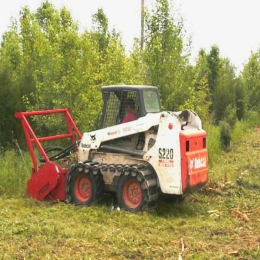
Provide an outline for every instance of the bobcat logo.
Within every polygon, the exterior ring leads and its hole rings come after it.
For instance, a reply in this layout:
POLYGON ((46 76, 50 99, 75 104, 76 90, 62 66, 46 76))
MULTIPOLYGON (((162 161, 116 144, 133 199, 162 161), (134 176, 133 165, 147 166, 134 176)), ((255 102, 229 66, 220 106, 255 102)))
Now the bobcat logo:
POLYGON ((96 139, 96 135, 90 135, 91 139, 91 141, 95 141, 96 139))

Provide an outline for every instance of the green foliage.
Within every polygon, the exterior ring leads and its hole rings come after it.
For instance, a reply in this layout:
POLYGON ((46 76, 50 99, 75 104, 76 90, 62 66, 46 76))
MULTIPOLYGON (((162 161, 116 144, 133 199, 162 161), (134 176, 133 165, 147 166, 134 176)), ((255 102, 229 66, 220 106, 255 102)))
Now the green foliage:
POLYGON ((23 108, 22 102, 20 98, 23 90, 19 88, 19 68, 21 61, 22 57, 19 42, 19 38, 16 25, 13 23, 10 29, 10 31, 4 34, 2 45, 0 51, 0 114, 1 119, 0 122, 0 145, 5 146, 3 147, 9 146, 12 142, 13 132, 15 133, 15 137, 21 139, 23 136, 19 134, 21 128, 19 122, 14 117, 15 112, 23 108))
POLYGON ((241 77, 240 76, 237 80, 236 78, 236 98, 235 96, 236 102, 236 112, 238 120, 242 120, 245 116, 246 104, 246 95, 245 88, 243 86, 241 77))
POLYGON ((105 51, 108 46, 108 19, 102 9, 98 9, 98 12, 95 14, 93 16, 94 32, 92 34, 93 39, 97 42, 98 42, 100 52, 105 51))
MULTIPOLYGON (((218 123, 228 117, 229 117, 229 112, 232 112, 235 107, 236 102, 235 101, 235 89, 236 85, 235 78, 234 68, 230 65, 228 60, 223 59, 220 64, 219 71, 218 83, 215 87, 213 95, 214 95, 213 102, 214 120, 215 118, 216 123, 218 123)), ((230 116, 233 117, 233 114, 230 116)))
POLYGON ((260 111, 249 111, 246 113, 245 120, 245 121, 249 128, 254 128, 252 127, 260 126, 260 118, 259 113, 260 111))
POLYGON ((248 125, 247 124, 245 121, 236 121, 232 134, 232 143, 240 143, 241 141, 241 140, 246 133, 248 129, 248 125))
POLYGON ((207 147, 209 155, 209 162, 210 166, 214 165, 214 164, 218 159, 222 152, 222 149, 220 141, 220 130, 219 126, 215 126, 210 124, 207 122, 206 123, 204 126, 207 132, 207 147))
POLYGON ((20 151, 9 150, 0 155, 0 166, 1 170, 0 175, 1 179, 0 186, 0 196, 9 195, 7 196, 14 195, 23 197, 26 193, 27 182, 31 174, 29 165, 31 165, 31 158, 28 154, 20 153, 20 151))
POLYGON ((187 93, 186 96, 185 100, 183 100, 181 105, 179 107, 180 111, 186 108, 189 108, 197 112, 200 117, 204 123, 209 122, 210 122, 209 117, 209 110, 212 102, 209 98, 210 92, 207 78, 208 74, 206 65, 207 65, 204 53, 202 52, 201 52, 197 61, 197 63, 193 70, 191 70, 191 74, 193 74, 193 80, 191 81, 191 85, 187 87, 185 93, 187 93))
MULTIPOLYGON (((260 77, 259 70, 259 51, 252 54, 240 77, 236 79, 235 70, 229 60, 221 57, 218 46, 212 46, 208 54, 203 48, 199 53, 194 65, 189 64, 189 53, 191 46, 191 39, 186 35, 182 19, 173 8, 173 1, 163 0, 156 0, 154 9, 145 15, 145 27, 144 48, 140 50, 140 40, 136 39, 131 52, 127 54, 120 34, 114 29, 109 31, 109 20, 102 9, 98 9, 97 13, 93 15, 93 28, 80 33, 78 24, 74 22, 70 13, 65 7, 58 10, 48 1, 41 3, 38 9, 33 13, 27 6, 21 9, 18 21, 12 21, 9 31, 4 34, 1 44, 0 53, 0 114, 1 118, 0 127, 0 145, 4 147, 11 147, 12 137, 17 139, 24 148, 24 136, 20 121, 14 118, 14 114, 19 111, 48 109, 68 107, 83 132, 95 129, 101 109, 103 103, 100 90, 101 86, 113 84, 134 84, 155 85, 160 89, 162 107, 166 110, 176 111, 188 108, 196 111, 204 123, 218 123, 223 120, 227 122, 233 127, 237 119, 242 120, 247 120, 249 114, 259 110, 260 77)), ((61 120, 51 120, 47 123, 35 118, 33 122, 33 128, 44 135, 50 131, 51 125, 55 130, 60 128, 61 120)))
POLYGON ((181 21, 177 24, 171 14, 171 10, 167 0, 157 0, 155 10, 153 10, 151 15, 147 14, 146 21, 145 40, 144 61, 147 66, 147 72, 146 70, 148 84, 158 86, 160 90, 162 101, 166 107, 166 109, 173 109, 174 105, 173 99, 176 100, 177 93, 181 93, 178 88, 187 86, 182 79, 185 77, 186 66, 188 63, 187 57, 183 56, 184 48, 184 41, 182 37, 183 30, 183 26, 181 21), (175 95, 176 96, 168 98, 171 95, 175 95))
POLYGON ((226 122, 230 127, 232 131, 236 123, 237 119, 236 112, 236 110, 233 106, 232 108, 232 104, 229 105, 228 104, 224 112, 225 123, 226 122))
POLYGON ((213 100, 214 100, 214 94, 216 89, 218 85, 220 65, 219 49, 218 46, 214 45, 211 48, 209 55, 207 57, 208 64, 209 70, 209 75, 208 79, 209 81, 209 85, 211 92, 213 100))
POLYGON ((259 61, 260 55, 260 51, 259 49, 257 53, 252 53, 248 63, 244 65, 244 70, 242 74, 242 82, 245 89, 246 96, 247 94, 246 101, 247 109, 252 110, 256 110, 254 111, 260 110, 259 107, 260 107, 259 103, 260 95, 260 66, 259 61))
POLYGON ((122 82, 126 82, 129 84, 136 84, 145 85, 147 81, 146 80, 146 75, 145 70, 146 72, 147 67, 143 60, 143 52, 141 51, 139 41, 138 43, 137 38, 134 43, 133 49, 129 56, 129 57, 126 58, 125 63, 125 67, 124 78, 122 82))
MULTIPOLYGON (((126 70, 131 71, 135 64, 128 62, 120 36, 114 30, 111 34, 108 30, 108 20, 101 9, 92 17, 97 26, 90 32, 86 31, 79 35, 78 26, 72 19, 69 11, 65 8, 58 10, 48 1, 42 3, 34 14, 25 6, 20 13, 20 30, 14 22, 10 32, 6 33, 1 47, 0 76, 1 102, 0 111, 2 118, 0 125, 0 143, 5 146, 12 141, 11 137, 12 130, 18 140, 24 139, 21 122, 13 117, 16 111, 49 109, 69 107, 77 123, 81 125, 83 131, 93 130, 94 126, 101 111, 102 102, 100 88, 103 85, 131 82, 137 73, 132 76, 126 70)), ((51 125, 54 130, 59 129, 61 124, 61 120, 49 120, 50 124, 36 117, 35 116, 33 124, 35 131, 44 135, 48 134, 51 125)))

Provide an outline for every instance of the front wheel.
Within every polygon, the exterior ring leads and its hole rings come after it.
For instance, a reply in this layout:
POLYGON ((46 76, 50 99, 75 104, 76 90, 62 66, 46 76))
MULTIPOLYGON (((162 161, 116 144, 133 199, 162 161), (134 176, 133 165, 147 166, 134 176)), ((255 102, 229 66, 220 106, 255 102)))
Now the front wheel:
POLYGON ((117 193, 117 199, 120 207, 128 211, 135 212, 142 210, 148 198, 147 189, 143 189, 140 182, 135 177, 128 175, 123 175, 119 182, 117 193))
POLYGON ((102 198, 103 194, 104 185, 103 178, 102 174, 99 172, 98 173, 94 175, 91 171, 87 172, 87 173, 79 167, 75 167, 77 168, 70 172, 68 176, 67 195, 68 200, 73 203, 79 205, 83 205, 88 206, 94 202, 102 198))

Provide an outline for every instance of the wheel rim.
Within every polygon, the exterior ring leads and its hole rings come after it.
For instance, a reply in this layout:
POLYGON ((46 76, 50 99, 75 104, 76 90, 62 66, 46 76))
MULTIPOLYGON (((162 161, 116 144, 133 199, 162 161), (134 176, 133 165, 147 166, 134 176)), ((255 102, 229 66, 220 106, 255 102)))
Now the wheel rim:
POLYGON ((142 191, 142 189, 139 183, 135 180, 129 180, 125 183, 123 193, 124 200, 126 204, 129 208, 135 209, 135 208, 139 207, 142 201, 143 196, 142 191))
POLYGON ((88 177, 86 176, 80 176, 76 179, 75 186, 75 194, 78 200, 82 202, 84 202, 88 200, 91 197, 92 193, 92 186, 90 181, 88 177))

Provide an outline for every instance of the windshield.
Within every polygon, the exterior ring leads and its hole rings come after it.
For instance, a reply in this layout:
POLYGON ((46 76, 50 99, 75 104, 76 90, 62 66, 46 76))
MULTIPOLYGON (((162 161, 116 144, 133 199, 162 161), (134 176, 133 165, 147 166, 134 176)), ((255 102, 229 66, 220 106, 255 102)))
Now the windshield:
POLYGON ((156 91, 152 90, 144 90, 144 100, 146 112, 160 112, 160 109, 159 98, 156 91))

